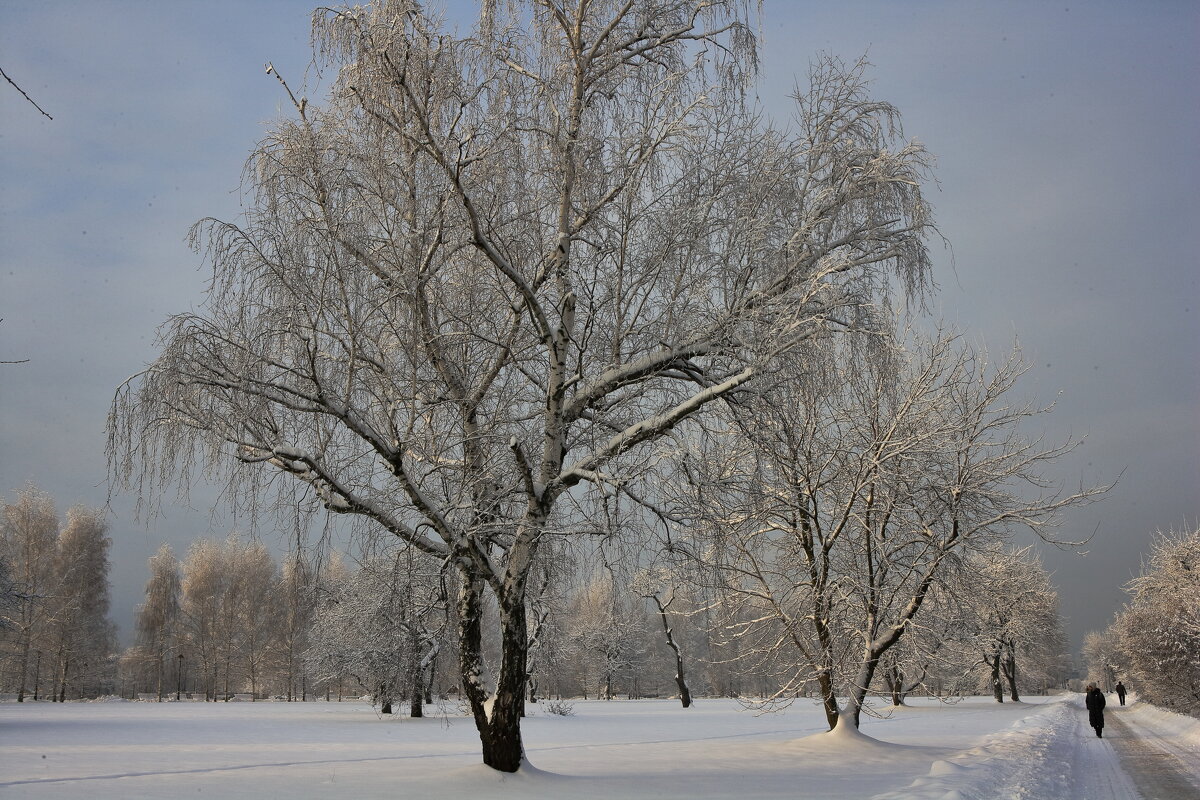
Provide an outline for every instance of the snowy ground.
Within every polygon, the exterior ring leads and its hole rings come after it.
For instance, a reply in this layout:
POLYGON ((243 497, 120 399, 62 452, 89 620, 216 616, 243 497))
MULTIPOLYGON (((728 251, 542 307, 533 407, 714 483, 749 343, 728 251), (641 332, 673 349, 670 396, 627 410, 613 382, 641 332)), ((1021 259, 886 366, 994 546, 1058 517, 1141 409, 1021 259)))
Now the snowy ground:
POLYGON ((864 723, 865 736, 824 733, 821 711, 806 704, 778 714, 755 715, 726 700, 703 700, 687 711, 671 701, 575 702, 573 716, 533 715, 523 726, 531 769, 503 777, 480 765, 474 725, 454 709, 420 720, 382 717, 359 703, 0 703, 0 798, 170 798, 196 795, 226 798, 498 798, 739 798, 873 798, 879 800, 1029 798, 1137 799, 1139 794, 1112 745, 1125 749, 1134 737, 1157 753, 1168 747, 1183 771, 1181 787, 1200 787, 1200 722, 1137 705, 1111 712, 1119 717, 1101 741, 1087 726, 1079 695, 1001 704, 979 697, 948 706, 924 699, 864 723))

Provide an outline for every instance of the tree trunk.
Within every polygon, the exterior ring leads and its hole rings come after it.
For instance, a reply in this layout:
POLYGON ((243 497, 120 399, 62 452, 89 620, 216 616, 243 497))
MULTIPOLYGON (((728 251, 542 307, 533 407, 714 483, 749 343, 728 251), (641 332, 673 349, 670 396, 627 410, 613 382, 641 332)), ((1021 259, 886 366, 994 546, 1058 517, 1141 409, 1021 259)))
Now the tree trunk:
POLYGON ((1004 703, 1003 688, 1000 674, 1001 670, 1001 651, 997 649, 990 661, 991 667, 991 676, 994 699, 999 703, 1004 703))
POLYGON ((419 681, 412 686, 410 697, 410 716, 413 718, 423 718, 423 702, 424 696, 423 687, 419 681))
POLYGON ((818 684, 821 690, 823 707, 830 732, 836 727, 840 714, 830 672, 826 670, 819 673, 818 678, 818 684))
POLYGON ((859 674, 855 684, 850 687, 850 701, 848 710, 851 716, 850 720, 856 730, 860 727, 861 714, 870 685, 879 662, 880 655, 869 655, 861 665, 859 674))
POLYGON ((680 648, 673 637, 673 632, 669 624, 666 607, 655 593, 652 598, 658 608, 667 643, 675 655, 676 671, 674 677, 680 696, 681 703, 683 708, 689 708, 692 702, 690 692, 685 679, 684 664, 680 648))
POLYGON ((420 632, 415 623, 409 625, 408 662, 406 666, 410 707, 410 717, 419 718, 423 717, 424 678, 424 660, 421 653, 422 643, 420 632))
POLYGON ((539 686, 535 675, 531 674, 527 676, 528 698, 528 702, 535 705, 539 700, 538 694, 539 686))
POLYGON ((1009 688, 1010 697, 1013 702, 1019 702, 1020 698, 1017 683, 1017 668, 1015 656, 1010 651, 1006 656, 1004 660, 1003 667, 1004 676, 1009 688))
POLYGON ((892 702, 893 706, 900 706, 904 704, 904 682, 905 676, 899 665, 892 663, 884 670, 884 679, 892 698, 892 702))
POLYGON ((65 702, 67 678, 69 667, 69 659, 63 657, 61 664, 61 668, 59 681, 58 702, 65 702))
POLYGON ((481 618, 483 581, 463 573, 459 598, 460 624, 460 665, 463 691, 469 702, 481 740, 483 760, 486 765, 503 772, 517 772, 524 757, 519 720, 524 710, 527 646, 528 635, 523 598, 519 587, 505 597, 498 598, 501 627, 501 666, 489 716, 485 703, 488 698, 482 682, 481 618))
POLYGON ((17 699, 17 702, 24 702, 26 694, 26 690, 28 671, 28 664, 31 647, 32 634, 30 629, 27 627, 22 632, 22 653, 20 661, 20 681, 17 699))

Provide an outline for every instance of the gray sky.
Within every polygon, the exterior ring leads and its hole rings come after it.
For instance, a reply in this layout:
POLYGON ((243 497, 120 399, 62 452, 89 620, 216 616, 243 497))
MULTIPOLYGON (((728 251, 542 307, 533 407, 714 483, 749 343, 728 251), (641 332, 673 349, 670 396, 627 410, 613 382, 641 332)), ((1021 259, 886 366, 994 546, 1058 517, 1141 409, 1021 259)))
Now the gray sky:
MULTIPOLYGON (((766 0, 761 102, 775 117, 790 114, 786 96, 822 50, 851 60, 868 55, 876 95, 900 107, 907 132, 938 156, 937 181, 929 196, 952 251, 937 247, 933 312, 1000 354, 1018 337, 1032 368, 1020 390, 1030 397, 1059 404, 1045 427, 1049 439, 1088 435, 1084 445, 1056 473, 1066 483, 1121 481, 1104 501, 1068 515, 1062 536, 1094 537, 1085 556, 1046 550, 1076 647, 1085 631, 1103 628, 1124 599, 1121 586, 1137 569, 1155 530, 1196 524, 1200 513, 1200 334, 1197 254, 1200 250, 1200 4, 1192 2, 791 2, 766 0)), ((152 359, 155 330, 168 314, 199 307, 206 276, 183 240, 190 225, 203 216, 236 217, 241 166, 266 122, 286 106, 280 88, 263 70, 269 60, 295 85, 307 70, 310 0, 91 2, 0 2, 0 66, 55 119, 49 121, 4 81, 0 90, 0 360, 30 359, 28 364, 0 365, 0 492, 6 501, 30 480, 56 497, 60 507, 105 504, 104 421, 115 387, 152 359)), ((224 537, 233 521, 208 515, 209 491, 199 489, 193 509, 173 508, 147 526, 133 520, 131 498, 117 497, 111 519, 114 615, 126 638, 147 574, 145 561, 164 540, 181 552, 198 535, 224 537)), ((454 2, 451 16, 470 20, 472 3, 454 2)))

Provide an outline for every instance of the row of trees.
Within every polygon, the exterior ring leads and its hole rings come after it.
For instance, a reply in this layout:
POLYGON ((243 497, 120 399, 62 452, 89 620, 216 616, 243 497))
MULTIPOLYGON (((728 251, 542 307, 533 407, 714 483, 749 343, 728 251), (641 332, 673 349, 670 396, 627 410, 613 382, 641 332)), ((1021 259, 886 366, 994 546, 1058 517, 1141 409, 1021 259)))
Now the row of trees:
POLYGON ((206 539, 194 543, 181 565, 167 544, 151 558, 145 603, 138 610, 136 622, 137 643, 122 656, 123 673, 130 691, 153 691, 160 700, 166 694, 193 691, 202 693, 206 699, 229 699, 233 693, 247 691, 255 698, 269 692, 283 694, 289 699, 306 697, 309 687, 301 662, 311 624, 315 583, 307 565, 300 557, 287 558, 281 570, 263 543, 244 543, 234 536, 222 543, 206 539))
MULTIPOLYGON (((416 717, 433 698, 457 695, 455 616, 445 565, 406 548, 362 558, 352 570, 335 557, 315 571, 297 554, 288 555, 280 569, 263 546, 233 538, 222 543, 198 541, 180 563, 166 545, 150 561, 151 576, 137 620, 138 642, 122 656, 122 686, 131 693, 152 692, 160 699, 195 693, 216 701, 242 693, 299 700, 332 693, 369 694, 385 714, 402 701, 416 717)), ((686 708, 693 696, 734 696, 770 706, 806 695, 822 698, 822 689, 797 683, 793 652, 748 645, 774 633, 775 623, 764 624, 760 610, 718 600, 725 587, 703 584, 695 565, 641 568, 634 574, 612 557, 615 537, 607 537, 586 554, 560 553, 552 571, 542 571, 530 606, 529 702, 544 696, 606 698, 678 695, 686 708)), ((997 699, 1065 681, 1065 642, 1046 574, 1028 552, 999 549, 973 556, 939 586, 914 631, 884 659, 868 693, 899 705, 911 692, 946 695, 993 690, 997 699)), ((842 647, 843 661, 832 664, 834 690, 844 696, 852 691, 853 648, 842 647)), ((489 636, 483 646, 485 665, 500 657, 499 643, 489 636)), ((843 612, 830 623, 846 629, 854 622, 843 612)), ((622 546, 637 546, 627 534, 622 546)))
POLYGON ((1085 640, 1084 653, 1090 677, 1111 690, 1118 679, 1125 681, 1145 701, 1194 715, 1200 714, 1200 530, 1172 531, 1158 537, 1140 575, 1125 586, 1131 599, 1105 631, 1089 634, 1085 640))
POLYGON ((115 677, 116 628, 109 618, 109 540, 102 510, 77 506, 70 509, 63 525, 51 496, 31 486, 18 492, 15 502, 4 504, 0 521, 0 578, 4 597, 0 607, 0 691, 15 693, 18 701, 50 697, 56 701, 111 692, 115 677))
MULTIPOLYGON (((3 509, 4 689, 37 699, 47 694, 55 700, 121 691, 155 693, 159 699, 187 691, 215 700, 243 692, 301 700, 325 692, 371 693, 386 713, 401 698, 416 716, 432 696, 456 692, 454 616, 445 566, 409 548, 363 558, 353 571, 334 558, 316 571, 296 552, 278 564, 261 542, 200 540, 180 563, 166 544, 149 562, 150 576, 136 622, 137 642, 114 665, 115 638, 108 618, 107 540, 100 512, 75 507, 61 528, 50 497, 30 487, 3 509)), ((618 557, 613 549, 652 548, 655 542, 626 534, 604 538, 586 556, 564 550, 542 566, 531 606, 529 697, 535 701, 540 693, 570 697, 661 696, 720 695, 779 700, 813 692, 786 674, 796 669, 785 653, 746 646, 746 630, 769 633, 755 610, 729 603, 724 584, 705 583, 703 565, 688 560, 627 572, 638 557, 618 557)), ((950 582, 941 583, 921 622, 887 660, 873 690, 899 704, 909 692, 960 693, 991 685, 1000 701, 1003 678, 1013 699, 1018 697, 1017 663, 1028 687, 1059 681, 1063 648, 1053 593, 1043 572, 1027 551, 997 550, 971 558, 950 582)), ((498 656, 496 642, 488 641, 486 662, 498 656)), ((833 683, 843 693, 850 686, 844 676, 833 683)))
MULTIPOLYGON (((814 685, 833 723, 856 724, 875 674, 924 620, 934 597, 953 603, 950 574, 1021 525, 1046 536, 1061 509, 1093 495, 1048 492, 1041 468, 1064 451, 1023 437, 1023 425, 1037 413, 1004 397, 1022 370, 1015 360, 992 368, 953 337, 896 335, 892 300, 917 307, 930 287, 927 240, 937 232, 922 192, 932 160, 919 143, 904 138, 896 108, 871 96, 861 64, 822 59, 796 94, 793 121, 773 124, 749 100, 757 59, 753 5, 745 0, 517 0, 481 3, 479 24, 468 34, 451 33, 416 0, 379 0, 371 5, 318 10, 313 26, 316 59, 331 77, 327 103, 308 102, 279 76, 296 112, 276 122, 251 157, 243 219, 203 222, 194 231, 214 275, 203 308, 168 321, 156 361, 118 391, 109 422, 113 482, 153 495, 197 466, 228 478, 227 496, 259 507, 296 500, 354 519, 363 537, 383 532, 440 566, 453 600, 458 679, 480 735, 484 763, 515 772, 523 759, 520 722, 531 674, 564 657, 550 646, 555 561, 595 538, 648 530, 659 546, 619 554, 629 576, 638 557, 691 577, 744 673, 770 669, 781 699, 814 685), (849 691, 847 714, 833 699, 849 691)), ((421 664, 433 630, 419 615, 395 623, 421 664)), ((671 586, 649 588, 667 610, 671 586)))

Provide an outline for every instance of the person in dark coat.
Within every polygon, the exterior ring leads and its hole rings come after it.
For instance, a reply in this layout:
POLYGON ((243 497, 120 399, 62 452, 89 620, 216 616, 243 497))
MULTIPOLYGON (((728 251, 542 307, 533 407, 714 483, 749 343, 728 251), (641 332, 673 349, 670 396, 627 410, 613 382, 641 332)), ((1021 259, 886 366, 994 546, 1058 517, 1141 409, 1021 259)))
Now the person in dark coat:
POLYGON ((1126 692, 1126 688, 1122 682, 1118 682, 1115 687, 1115 690, 1118 696, 1121 707, 1125 705, 1126 692))
POLYGON ((1097 687, 1095 683, 1090 683, 1087 688, 1085 699, 1085 705, 1089 712, 1089 724, 1095 729, 1097 737, 1102 737, 1102 732, 1104 725, 1104 709, 1106 702, 1104 695, 1097 687))

